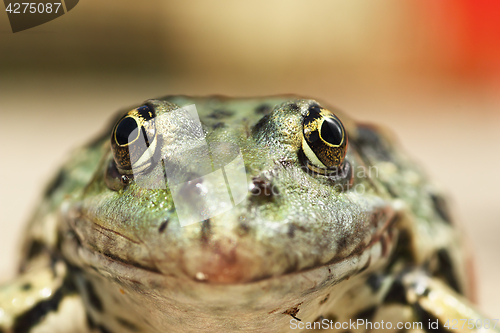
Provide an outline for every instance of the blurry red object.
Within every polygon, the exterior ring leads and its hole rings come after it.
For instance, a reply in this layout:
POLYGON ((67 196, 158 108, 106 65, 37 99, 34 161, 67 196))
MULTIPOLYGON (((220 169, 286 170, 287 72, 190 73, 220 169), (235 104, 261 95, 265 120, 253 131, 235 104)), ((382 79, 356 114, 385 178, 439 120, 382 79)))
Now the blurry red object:
POLYGON ((422 11, 427 18, 426 23, 430 23, 428 33, 433 34, 429 37, 437 44, 438 56, 448 66, 458 74, 484 77, 484 76, 500 78, 500 0, 429 0, 421 3, 425 6, 422 11))

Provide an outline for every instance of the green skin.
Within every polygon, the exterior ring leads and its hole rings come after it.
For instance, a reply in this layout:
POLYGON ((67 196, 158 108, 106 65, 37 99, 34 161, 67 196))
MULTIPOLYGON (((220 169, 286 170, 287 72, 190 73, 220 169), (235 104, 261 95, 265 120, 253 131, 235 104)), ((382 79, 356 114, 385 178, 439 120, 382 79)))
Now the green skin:
MULTIPOLYGON (((194 179, 199 169, 197 153, 185 154, 176 137, 189 138, 192 121, 179 107, 196 104, 207 143, 228 142, 239 145, 246 167, 249 192, 245 199, 232 209, 202 222, 180 226, 169 188, 147 189, 130 176, 127 182, 120 182, 120 175, 109 171, 114 162, 110 142, 111 128, 100 138, 74 152, 49 187, 27 230, 19 278, 0 287, 0 332, 166 332, 287 332, 294 328, 309 328, 315 321, 328 326, 360 319, 376 322, 423 322, 422 330, 428 330, 428 322, 438 320, 441 329, 451 319, 483 318, 467 300, 471 293, 471 284, 466 273, 468 261, 459 230, 452 222, 442 195, 415 164, 397 147, 389 134, 375 127, 356 123, 340 112, 320 104, 336 114, 343 123, 349 138, 346 159, 353 172, 336 178, 308 172, 302 148, 302 119, 317 101, 291 96, 233 99, 217 96, 202 98, 171 96, 149 101, 157 113, 156 131, 161 159, 184 165, 194 179), (450 297, 456 298, 454 305, 445 302, 450 297)), ((159 163, 140 179, 147 184, 162 182, 163 172, 159 163)), ((366 326, 350 327, 337 330, 363 332, 366 326)), ((195 185, 184 190, 187 196, 195 195, 195 185)), ((200 198, 200 204, 210 204, 210 196, 200 198)))

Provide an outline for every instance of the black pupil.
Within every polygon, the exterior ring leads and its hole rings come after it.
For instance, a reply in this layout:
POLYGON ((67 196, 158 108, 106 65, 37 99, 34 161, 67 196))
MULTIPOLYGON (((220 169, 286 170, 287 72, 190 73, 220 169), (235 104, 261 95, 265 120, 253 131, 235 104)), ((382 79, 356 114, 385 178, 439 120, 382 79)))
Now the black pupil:
MULTIPOLYGON (((134 131, 137 133, 137 127, 138 129, 137 123, 133 118, 127 117, 126 118, 122 120, 116 129, 116 140, 119 145, 125 145, 129 143, 129 139, 131 135, 134 131)), ((134 139, 137 135, 138 134, 135 134, 134 139)))
POLYGON ((341 129, 339 124, 334 120, 330 118, 325 118, 325 119, 322 124, 321 129, 321 137, 327 142, 332 145, 340 145, 342 141, 342 129, 341 129))

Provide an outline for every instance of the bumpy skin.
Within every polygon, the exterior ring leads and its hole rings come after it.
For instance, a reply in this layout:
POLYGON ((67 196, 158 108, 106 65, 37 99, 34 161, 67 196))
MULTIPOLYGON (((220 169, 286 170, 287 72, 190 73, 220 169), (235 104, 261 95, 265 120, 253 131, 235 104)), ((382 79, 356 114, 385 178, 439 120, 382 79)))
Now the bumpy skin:
MULTIPOLYGON (((317 107, 318 102, 293 96, 285 96, 245 99, 232 99, 216 96, 204 98, 171 96, 148 102, 157 112, 156 131, 161 145, 160 158, 186 166, 192 179, 199 171, 197 151, 185 154, 175 138, 191 136, 192 119, 178 107, 196 104, 207 143, 229 142, 239 146, 245 162, 249 192, 244 201, 229 211, 201 222, 181 227, 169 188, 147 189, 130 176, 127 182, 120 182, 120 175, 109 171, 113 160, 109 140, 111 128, 100 138, 74 152, 49 187, 26 233, 25 251, 19 279, 2 287, 0 299, 0 332, 287 332, 299 322, 349 322, 358 318, 373 321, 423 321, 423 330, 428 330, 428 319, 439 319, 441 329, 447 319, 482 318, 465 299, 471 294, 466 257, 459 230, 453 223, 442 195, 415 164, 396 146, 389 134, 372 126, 356 123, 340 112, 318 103, 340 117, 349 136, 347 155, 348 171, 337 177, 308 172, 302 148, 302 121, 310 107, 317 107)), ((150 184, 162 183, 164 175, 160 163, 141 180, 150 184)), ((185 195, 198 195, 196 183, 186 184, 185 195)), ((200 198, 201 204, 210 204, 210 195, 200 198)), ((219 190, 208 185, 208 193, 219 190)))

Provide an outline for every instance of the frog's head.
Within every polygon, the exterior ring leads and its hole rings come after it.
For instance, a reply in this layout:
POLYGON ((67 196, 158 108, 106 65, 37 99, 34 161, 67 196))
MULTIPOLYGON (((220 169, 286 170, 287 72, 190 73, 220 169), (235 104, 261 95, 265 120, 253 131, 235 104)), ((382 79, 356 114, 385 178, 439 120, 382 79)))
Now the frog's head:
POLYGON ((247 283, 320 269, 326 272, 325 279, 335 283, 375 267, 386 261, 396 237, 392 237, 391 224, 394 218, 388 194, 380 187, 360 148, 356 125, 340 112, 325 108, 313 100, 280 100, 267 115, 256 117, 254 102, 247 100, 219 100, 215 107, 203 100, 195 100, 201 123, 196 118, 196 113, 184 106, 194 102, 182 99, 174 103, 164 100, 151 100, 124 115, 111 131, 111 145, 108 140, 101 147, 105 154, 93 179, 70 209, 72 218, 70 223, 88 263, 99 258, 164 275, 217 284, 247 283), (232 115, 213 116, 213 111, 228 103, 236 112, 232 115))

